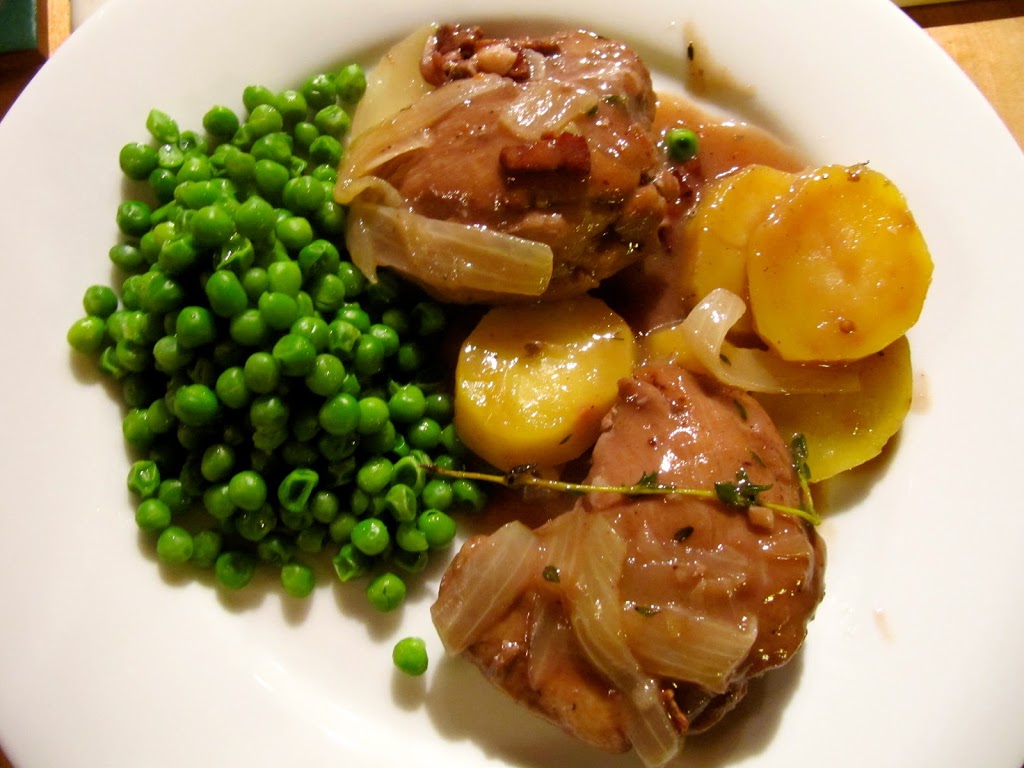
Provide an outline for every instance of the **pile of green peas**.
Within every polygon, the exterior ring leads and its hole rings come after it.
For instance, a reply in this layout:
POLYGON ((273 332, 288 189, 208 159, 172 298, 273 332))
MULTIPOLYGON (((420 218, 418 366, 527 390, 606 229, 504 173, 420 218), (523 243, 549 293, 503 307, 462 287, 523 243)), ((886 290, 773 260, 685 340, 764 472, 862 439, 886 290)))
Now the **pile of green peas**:
POLYGON ((74 349, 93 358, 102 373, 119 383, 124 402, 123 435, 136 457, 126 482, 137 499, 136 524, 153 537, 160 561, 212 569, 221 585, 235 590, 249 584, 261 562, 279 570, 282 589, 293 597, 307 597, 315 588, 315 558, 329 558, 342 582, 367 576, 366 596, 380 611, 394 610, 405 600, 407 577, 424 569, 430 552, 447 547, 456 535, 455 510, 480 510, 486 499, 476 483, 437 476, 429 467, 459 469, 464 452, 452 425, 453 397, 440 350, 448 320, 447 309, 387 271, 371 284, 350 261, 342 245, 346 210, 332 199, 352 108, 365 90, 365 74, 357 64, 311 76, 300 89, 274 92, 260 85, 243 89, 244 119, 226 106, 214 106, 203 116, 203 132, 181 130, 169 115, 152 109, 145 123, 152 140, 124 145, 118 163, 139 194, 120 203, 115 218, 122 237, 109 251, 120 286, 91 285, 83 296, 84 316, 71 325, 66 338, 74 349))

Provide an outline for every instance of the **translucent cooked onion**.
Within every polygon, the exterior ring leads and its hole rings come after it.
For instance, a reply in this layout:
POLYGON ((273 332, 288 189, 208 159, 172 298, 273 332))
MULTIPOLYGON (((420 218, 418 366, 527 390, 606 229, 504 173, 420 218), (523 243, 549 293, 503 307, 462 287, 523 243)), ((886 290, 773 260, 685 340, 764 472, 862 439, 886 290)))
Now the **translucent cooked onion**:
POLYGON ((482 301, 499 294, 527 296, 540 296, 550 282, 553 265, 553 252, 547 244, 521 238, 488 228, 429 218, 402 208, 357 200, 350 205, 346 242, 353 263, 370 279, 374 279, 378 267, 388 267, 407 275, 440 299, 463 301, 482 301))
POLYGON ((483 74, 472 78, 453 81, 438 89, 429 91, 400 111, 360 134, 355 134, 341 163, 335 197, 342 204, 350 202, 353 196, 345 190, 351 182, 369 173, 400 154, 429 145, 428 129, 446 114, 465 102, 491 92, 515 88, 510 80, 491 74, 483 74))
POLYGON ((752 623, 744 626, 704 616, 678 605, 665 605, 652 610, 626 612, 624 625, 629 646, 646 671, 669 679, 692 682, 713 693, 724 693, 731 681, 732 674, 748 654, 756 637, 756 626, 752 623))
POLYGON ((432 90, 432 86, 423 79, 420 70, 420 64, 427 42, 436 32, 437 24, 429 24, 419 28, 388 50, 368 75, 365 93, 353 114, 351 136, 357 137, 368 129, 390 118, 432 90))
POLYGON ((576 543, 575 570, 565 587, 569 599, 572 624, 580 645, 591 664, 622 693, 626 712, 626 732, 635 750, 646 766, 662 766, 677 754, 682 741, 664 706, 657 681, 643 670, 627 644, 623 624, 623 606, 619 586, 626 555, 626 543, 608 521, 598 515, 587 515, 584 531, 576 543))
POLYGON ((571 122, 593 108, 598 100, 595 93, 586 89, 578 88, 547 77, 544 57, 536 51, 526 50, 524 54, 530 69, 530 77, 520 88, 518 95, 506 108, 501 117, 501 123, 523 140, 536 141, 546 134, 558 134, 571 122))
POLYGON ((538 550, 536 537, 530 529, 518 520, 500 527, 492 536, 480 540, 474 545, 485 550, 465 559, 461 567, 450 570, 446 577, 452 581, 449 587, 441 591, 438 599, 431 608, 432 620, 447 651, 460 654, 498 619, 506 613, 536 574, 538 566, 538 550))
POLYGON ((769 351, 737 347, 726 341, 726 334, 747 309, 743 300, 735 294, 723 288, 717 288, 709 293, 679 325, 655 330, 649 337, 652 355, 659 357, 664 356, 685 366, 702 369, 724 383, 752 392, 773 393, 821 393, 858 391, 860 387, 859 377, 855 369, 850 368, 786 362, 769 351))

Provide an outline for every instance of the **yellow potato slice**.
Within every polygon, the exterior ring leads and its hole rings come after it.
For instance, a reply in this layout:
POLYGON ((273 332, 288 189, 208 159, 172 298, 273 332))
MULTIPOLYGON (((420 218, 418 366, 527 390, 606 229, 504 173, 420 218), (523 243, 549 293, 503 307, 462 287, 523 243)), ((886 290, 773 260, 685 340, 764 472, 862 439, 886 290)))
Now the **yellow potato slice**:
POLYGON ((784 359, 799 361, 834 361, 859 359, 882 349, 904 334, 918 319, 931 278, 932 260, 923 238, 902 194, 887 177, 863 166, 829 166, 801 175, 788 195, 777 201, 768 220, 755 229, 748 242, 748 278, 750 305, 757 334, 784 359))
POLYGON ((910 408, 913 382, 910 349, 907 337, 901 337, 885 349, 848 366, 857 370, 860 376, 860 391, 845 393, 777 395, 754 393, 787 441, 795 434, 804 434, 808 447, 808 463, 812 482, 821 481, 866 462, 880 454, 885 445, 899 430, 910 408))
MULTIPOLYGON (((709 185, 701 193, 701 198, 685 225, 682 240, 685 255, 680 284, 686 311, 690 310, 715 288, 724 288, 747 301, 747 247, 750 234, 768 215, 775 200, 789 189, 796 175, 763 165, 751 165, 709 185)), ((730 331, 729 338, 736 341, 753 336, 752 315, 748 312, 741 317, 730 331)))
POLYGON ((582 455, 599 435, 601 419, 616 400, 618 380, 631 374, 635 358, 633 335, 626 322, 598 299, 585 296, 560 302, 495 307, 486 314, 464 342, 456 368, 455 425, 459 436, 472 451, 499 469, 506 470, 523 464, 553 467, 582 455))

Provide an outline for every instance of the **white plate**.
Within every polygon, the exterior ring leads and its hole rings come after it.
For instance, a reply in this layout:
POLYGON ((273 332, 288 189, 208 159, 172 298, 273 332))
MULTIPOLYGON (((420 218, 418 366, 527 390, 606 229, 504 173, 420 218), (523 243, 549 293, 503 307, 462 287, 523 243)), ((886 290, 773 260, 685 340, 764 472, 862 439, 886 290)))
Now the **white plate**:
MULTIPOLYGON (((18 766, 408 766, 635 766, 634 757, 610 757, 585 749, 504 699, 463 664, 444 658, 427 619, 432 581, 399 616, 372 615, 358 591, 325 584, 298 608, 272 591, 255 590, 235 601, 159 568, 137 538, 124 479, 128 461, 120 438, 117 404, 71 358, 63 338, 87 285, 111 279, 105 251, 117 237, 112 215, 122 191, 116 156, 122 144, 143 137, 147 110, 159 107, 194 129, 215 102, 239 106, 243 85, 296 86, 309 74, 357 56, 369 61, 384 45, 441 11, 424 0, 174 1, 110 0, 57 52, 0 125, 0 240, 3 383, 0 536, 0 739, 18 766), (392 642, 412 632, 428 636, 433 668, 423 680, 395 676, 389 659, 392 642)), ((936 269, 926 311, 911 336, 927 405, 914 411, 888 464, 842 494, 823 531, 830 545, 828 591, 799 660, 755 690, 742 710, 715 736, 687 743, 687 765, 1019 767, 1023 759, 1024 589, 1019 553, 1024 525, 1016 484, 1021 430, 1019 286, 1024 282, 1024 159, 1005 128, 956 67, 888 0, 751 2, 716 0, 631 0, 627 10, 613 0, 447 0, 445 16, 457 20, 526 20, 587 27, 634 42, 665 82, 681 74, 686 24, 753 94, 738 106, 765 119, 820 162, 872 162, 905 191, 933 250, 936 269)))

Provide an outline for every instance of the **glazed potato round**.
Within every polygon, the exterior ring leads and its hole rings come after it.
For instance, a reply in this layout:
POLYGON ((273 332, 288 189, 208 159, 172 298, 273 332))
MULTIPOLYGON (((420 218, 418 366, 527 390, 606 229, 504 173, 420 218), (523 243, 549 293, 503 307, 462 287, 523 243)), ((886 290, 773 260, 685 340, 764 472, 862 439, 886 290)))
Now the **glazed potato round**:
POLYGON ((777 201, 769 218, 750 234, 748 260, 749 297, 755 328, 761 339, 784 359, 799 361, 841 361, 862 358, 883 349, 905 333, 918 319, 931 278, 932 261, 924 240, 902 194, 887 177, 863 166, 827 166, 802 175, 793 186, 790 194, 777 201))
POLYGON ((600 430, 600 421, 616 399, 619 379, 630 375, 634 362, 634 340, 627 323, 598 299, 585 296, 560 302, 496 307, 485 315, 463 344, 456 369, 455 426, 462 440, 473 452, 503 471, 527 463, 549 468, 578 457, 594 443, 600 430))
MULTIPOLYGON (((686 255, 682 268, 680 285, 686 309, 690 310, 716 288, 725 288, 748 302, 747 250, 750 234, 768 215, 775 200, 787 191, 796 175, 763 165, 751 165, 712 183, 702 191, 700 200, 685 225, 682 237, 682 246, 686 255)), ((730 338, 739 341, 753 336, 751 313, 747 311, 730 330, 730 338)))
POLYGON ((808 464, 812 482, 822 481, 875 458, 901 426, 910 408, 912 397, 912 373, 910 347, 906 337, 900 337, 887 348, 849 365, 859 373, 861 387, 859 391, 844 393, 777 395, 754 394, 755 398, 760 402, 786 440, 796 434, 804 434, 808 448, 808 464))

